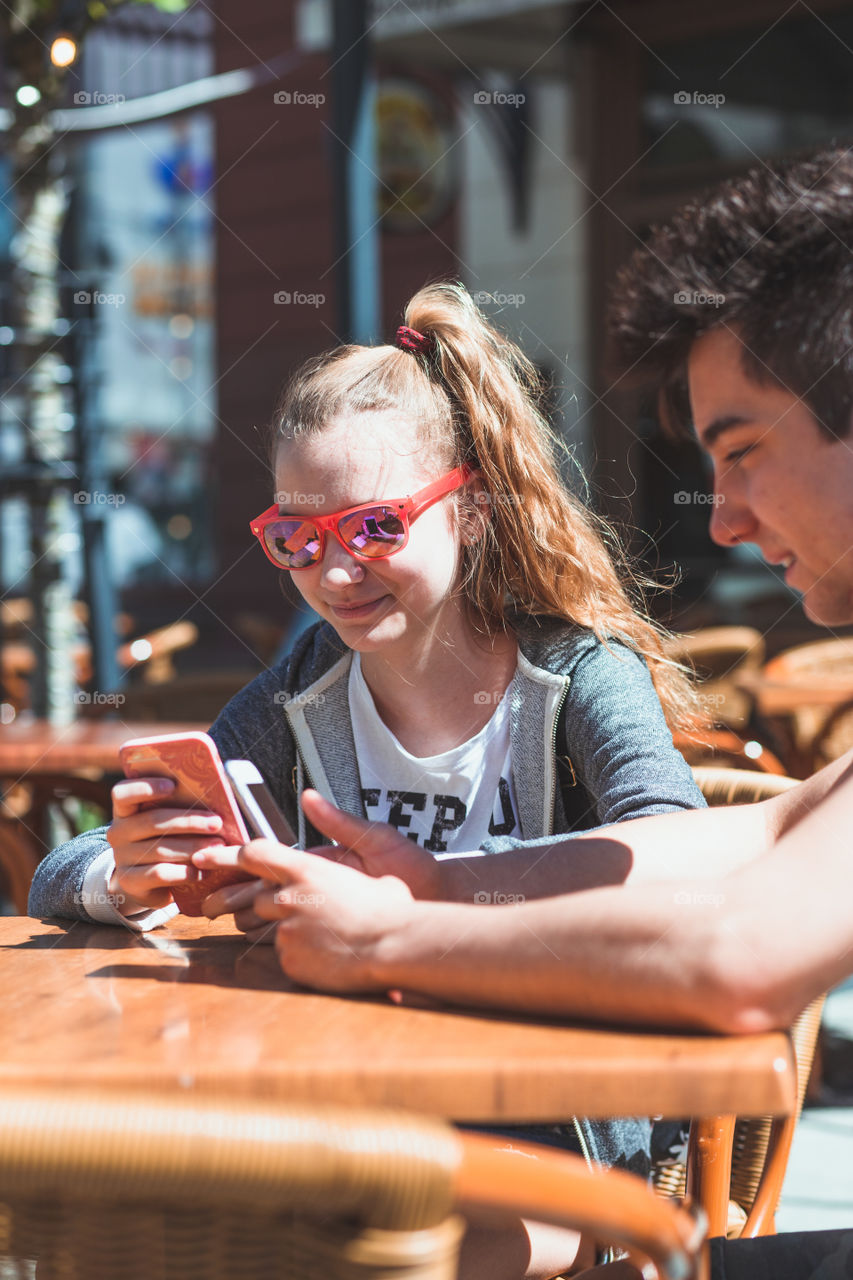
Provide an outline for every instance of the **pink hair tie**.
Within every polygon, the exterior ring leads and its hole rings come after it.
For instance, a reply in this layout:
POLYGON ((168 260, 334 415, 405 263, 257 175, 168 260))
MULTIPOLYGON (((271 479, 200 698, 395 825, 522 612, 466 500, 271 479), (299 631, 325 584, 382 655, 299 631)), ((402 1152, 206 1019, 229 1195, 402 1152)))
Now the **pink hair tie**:
POLYGON ((428 354, 434 350, 436 340, 430 335, 425 335, 407 326, 401 326, 397 329, 395 343, 399 348, 419 354, 428 354))

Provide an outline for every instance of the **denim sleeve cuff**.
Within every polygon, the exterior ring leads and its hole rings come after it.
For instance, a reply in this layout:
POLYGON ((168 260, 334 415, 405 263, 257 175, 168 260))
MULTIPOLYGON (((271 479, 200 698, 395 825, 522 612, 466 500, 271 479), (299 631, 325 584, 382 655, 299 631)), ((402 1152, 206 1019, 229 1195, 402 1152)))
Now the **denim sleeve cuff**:
POLYGON ((166 922, 178 913, 177 904, 171 903, 164 908, 143 911, 131 916, 125 916, 119 910, 117 904, 118 895, 110 892, 108 888, 115 866, 112 850, 108 847, 94 859, 88 867, 77 899, 92 920, 106 924, 123 926, 132 930, 142 932, 156 927, 166 922))

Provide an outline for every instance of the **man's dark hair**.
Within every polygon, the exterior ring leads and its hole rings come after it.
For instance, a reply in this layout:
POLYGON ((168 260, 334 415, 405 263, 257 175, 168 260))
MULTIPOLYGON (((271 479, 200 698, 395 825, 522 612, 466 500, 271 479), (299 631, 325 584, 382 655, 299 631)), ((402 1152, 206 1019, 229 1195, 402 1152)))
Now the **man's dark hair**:
POLYGON ((658 386, 663 425, 682 430, 690 423, 686 386, 686 361, 694 341, 719 325, 735 330, 743 345, 744 373, 759 384, 779 384, 803 400, 824 430, 835 437, 848 434, 853 404, 853 149, 831 149, 774 168, 759 167, 685 206, 638 251, 617 278, 609 309, 608 326, 613 372, 658 386))

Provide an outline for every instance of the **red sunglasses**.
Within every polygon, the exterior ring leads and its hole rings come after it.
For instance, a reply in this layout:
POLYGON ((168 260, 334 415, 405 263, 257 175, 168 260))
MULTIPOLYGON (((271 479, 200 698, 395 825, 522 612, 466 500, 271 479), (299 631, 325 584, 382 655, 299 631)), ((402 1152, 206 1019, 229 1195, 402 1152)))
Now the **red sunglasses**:
POLYGON ((455 469, 431 483, 409 498, 360 505, 335 514, 306 518, 296 515, 281 515, 276 503, 250 523, 251 532, 258 537, 265 554, 279 568, 297 570, 318 563, 323 558, 326 532, 331 532, 348 552, 359 559, 370 560, 384 559, 403 549, 408 541, 410 524, 421 514, 440 499, 462 487, 474 472, 466 465, 455 469))

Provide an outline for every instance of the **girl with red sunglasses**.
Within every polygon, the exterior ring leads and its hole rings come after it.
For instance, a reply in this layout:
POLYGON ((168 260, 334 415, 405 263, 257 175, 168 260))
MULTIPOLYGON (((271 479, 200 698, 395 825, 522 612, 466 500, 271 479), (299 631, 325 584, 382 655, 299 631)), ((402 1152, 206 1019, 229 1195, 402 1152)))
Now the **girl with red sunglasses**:
MULTIPOLYGON (((394 345, 340 348, 307 362, 291 379, 276 409, 272 454, 275 501, 250 526, 264 553, 320 619, 301 639, 286 661, 259 676, 224 709, 211 730, 222 756, 253 759, 306 848, 326 843, 306 822, 298 798, 311 785, 348 812, 394 825, 410 842, 412 867, 465 850, 499 851, 510 840, 523 840, 703 804, 689 769, 673 747, 670 728, 694 710, 683 674, 663 657, 661 632, 633 603, 608 548, 611 535, 560 479, 557 443, 538 408, 538 380, 529 359, 485 319, 462 286, 437 283, 412 298, 394 345)), ((37 873, 33 901, 41 914, 120 920, 148 929, 176 910, 170 890, 203 867, 235 860, 237 851, 213 847, 205 816, 161 808, 141 809, 139 780, 116 787, 112 827, 79 837, 47 858, 37 873)), ((632 1164, 647 1158, 648 1122, 591 1122, 577 1118, 550 1139, 575 1140, 592 1160, 632 1164)), ((221 889, 206 901, 208 915, 231 913, 251 939, 272 935, 253 909, 258 880, 221 889)), ((490 900, 474 882, 472 900, 490 900)))

